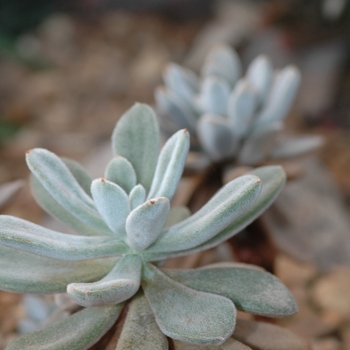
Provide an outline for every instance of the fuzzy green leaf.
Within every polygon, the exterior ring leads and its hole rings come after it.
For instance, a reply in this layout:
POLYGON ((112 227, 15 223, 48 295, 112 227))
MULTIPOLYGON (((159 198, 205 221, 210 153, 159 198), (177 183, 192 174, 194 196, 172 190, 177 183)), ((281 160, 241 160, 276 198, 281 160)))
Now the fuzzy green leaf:
POLYGON ((174 280, 191 288, 197 290, 221 295, 226 297, 233 301, 237 309, 247 312, 272 317, 283 317, 291 315, 298 311, 297 305, 293 296, 280 280, 273 275, 261 269, 241 264, 228 263, 223 266, 208 266, 203 268, 186 270, 175 270, 163 269, 164 273, 174 280))
MULTIPOLYGON (((40 206, 48 213, 71 227, 81 234, 86 235, 101 235, 105 233, 111 234, 110 230, 107 232, 102 229, 96 229, 78 219, 58 203, 45 188, 35 176, 31 173, 30 180, 31 188, 35 199, 40 206)), ((79 184, 88 195, 91 196, 90 186, 92 181, 90 177, 80 165, 80 164, 72 160, 63 157, 62 159, 79 184)))
POLYGON ((259 105, 263 105, 264 104, 269 93, 272 81, 273 73, 273 68, 270 60, 264 55, 260 55, 252 61, 247 70, 246 76, 250 84, 252 84, 258 93, 259 105))
POLYGON ((77 281, 86 282, 96 281, 106 275, 116 263, 117 258, 99 259, 74 262, 70 261, 62 261, 43 257, 22 251, 0 245, 0 289, 5 291, 19 293, 37 293, 41 294, 54 293, 62 293, 66 291, 67 284, 77 281))
POLYGON ((135 255, 125 255, 119 259, 115 266, 105 277, 98 281, 93 283, 72 283, 67 286, 67 292, 73 301, 80 305, 85 307, 98 306, 103 306, 121 303, 134 295, 139 288, 140 284, 142 262, 139 256, 135 255))
MULTIPOLYGON (((231 237, 241 231, 266 210, 274 201, 285 185, 286 178, 286 174, 281 166, 264 166, 253 170, 249 173, 259 177, 262 184, 262 190, 257 200, 250 208, 214 237, 208 241, 194 248, 175 252, 163 252, 159 251, 159 253, 153 252, 148 253, 151 248, 155 248, 159 241, 159 240, 144 253, 143 254, 143 258, 149 261, 162 260, 169 257, 187 255, 195 252, 213 248, 231 237)), ((194 217, 194 215, 192 215, 188 220, 194 217)))
POLYGON ((107 227, 107 233, 105 230, 101 229, 94 228, 78 219, 56 201, 50 194, 41 184, 34 175, 30 175, 30 183, 33 194, 36 201, 46 212, 63 222, 74 229, 81 234, 86 235, 96 236, 100 236, 104 234, 113 234, 107 227))
POLYGON ((0 218, 0 243, 6 246, 26 251, 35 254, 55 259, 73 261, 84 260, 114 256, 128 252, 130 248, 123 242, 116 240, 116 238, 107 236, 99 237, 91 237, 71 235, 53 231, 27 221, 12 216, 2 215, 0 218))
POLYGON ((144 264, 142 279, 142 286, 151 308, 156 318, 157 324, 163 333, 172 338, 187 342, 205 345, 220 345, 232 334, 235 324, 236 310, 233 303, 228 299, 224 297, 207 293, 196 291, 172 280, 151 264, 144 264))
POLYGON ((137 183, 137 179, 135 171, 131 163, 125 158, 117 155, 115 158, 110 161, 106 168, 105 173, 105 178, 110 181, 118 185, 128 194, 137 183))
POLYGON ((167 218, 164 227, 166 228, 176 224, 188 218, 191 214, 190 210, 187 207, 183 206, 174 206, 176 207, 171 207, 167 218))
POLYGON ((198 251, 209 249, 218 245, 244 229, 246 227, 254 220, 262 214, 275 200, 285 185, 286 180, 286 176, 285 172, 281 166, 265 166, 254 169, 248 173, 258 176, 261 180, 262 188, 260 195, 254 204, 244 213, 217 235, 197 248, 183 252, 183 254, 187 254, 198 251))
POLYGON ((219 115, 225 115, 226 109, 227 104, 230 93, 230 87, 227 81, 221 77, 213 76, 207 76, 203 81, 201 85, 200 94, 193 100, 198 109, 201 113, 205 113, 219 115))
POLYGON ((213 198, 195 214, 180 223, 166 229, 161 236, 147 251, 152 252, 173 252, 196 247, 211 239, 226 227, 234 220, 242 215, 258 198, 261 188, 261 184, 259 178, 253 175, 246 175, 232 181, 217 192, 213 198))
POLYGON ((51 152, 44 149, 34 149, 27 152, 26 158, 28 166, 31 171, 50 194, 61 206, 77 218, 87 224, 95 228, 109 232, 108 228, 96 210, 93 201, 89 195, 87 195, 68 168, 61 159, 51 152))
POLYGON ((112 139, 112 148, 115 154, 125 157, 132 165, 135 171, 137 177, 137 181, 143 185, 147 191, 150 187, 156 166, 159 147, 159 130, 154 112, 150 107, 144 104, 136 104, 126 112, 119 120, 113 132, 112 139))
POLYGON ((134 297, 128 311, 118 343, 116 350, 168 350, 168 341, 166 337, 159 328, 156 322, 147 300, 144 295, 140 293, 140 294, 134 297))
POLYGON ((91 187, 92 195, 98 211, 109 227, 118 237, 123 237, 125 234, 125 221, 130 211, 129 204, 129 199, 127 194, 121 187, 114 183, 101 178, 93 181, 91 187))
POLYGON ((299 136, 293 137, 286 139, 282 139, 273 146, 275 147, 271 150, 270 157, 276 159, 280 159, 299 156, 315 150, 322 146, 324 142, 323 136, 306 135, 308 136, 299 136))
POLYGON ((174 194, 182 174, 189 149, 190 141, 189 133, 185 130, 180 130, 172 136, 165 144, 161 151, 150 190, 148 195, 148 199, 162 197, 166 197, 170 200, 174 194))
POLYGON ((190 102, 192 98, 198 91, 199 80, 194 72, 179 65, 174 63, 169 63, 163 73, 163 79, 166 86, 176 94, 190 102))
POLYGON ((252 85, 248 83, 246 79, 241 79, 237 84, 232 92, 229 97, 227 105, 227 112, 228 120, 232 129, 234 130, 235 134, 240 137, 245 136, 249 129, 253 121, 254 114, 255 114, 257 106, 257 95, 256 91, 252 85))
POLYGON ((226 117, 222 117, 218 115, 208 114, 203 114, 199 120, 197 128, 198 137, 203 148, 211 159, 217 162, 227 159, 231 159, 235 156, 239 143, 239 135, 235 133, 234 129, 231 126, 229 121, 226 117))
POLYGON ((130 209, 133 210, 144 202, 146 198, 146 192, 144 188, 141 184, 138 184, 132 189, 129 195, 129 197, 130 209))
POLYGON ((264 125, 283 120, 287 115, 293 103, 301 80, 301 76, 299 70, 292 66, 288 66, 277 73, 277 74, 266 102, 256 122, 256 128, 259 128, 264 125))
POLYGON ((233 338, 238 340, 256 350, 310 350, 311 348, 309 343, 289 330, 273 324, 269 323, 237 319, 237 324, 233 336, 233 338))
POLYGON ((68 168, 81 187, 85 192, 87 194, 91 197, 91 193, 90 188, 92 180, 90 176, 82 166, 77 162, 68 158, 64 157, 62 158, 61 158, 64 163, 68 168))
POLYGON ((143 250, 153 243, 159 236, 164 226, 170 209, 170 203, 168 198, 164 197, 152 199, 139 206, 132 211, 127 218, 126 223, 126 231, 129 245, 134 249, 139 251, 143 250))
POLYGON ((172 91, 166 88, 157 88, 155 92, 155 98, 159 112, 167 118, 171 119, 172 122, 176 125, 177 129, 181 128, 182 129, 186 128, 191 133, 195 133, 196 127, 197 115, 194 109, 191 104, 172 91))
POLYGON ((219 45, 210 51, 206 58, 201 72, 204 77, 213 75, 221 77, 229 82, 233 86, 239 78, 241 76, 242 70, 240 59, 237 53, 232 49, 228 46, 224 45, 219 45))
POLYGON ((61 321, 39 331, 21 336, 12 342, 5 350, 81 350, 85 350, 98 341, 107 331, 111 327, 118 317, 121 311, 123 304, 109 306, 111 307, 88 308, 78 312, 61 321))
POLYGON ((205 346, 205 347, 198 345, 183 342, 176 340, 173 341, 174 346, 174 350, 252 350, 251 348, 243 344, 232 338, 229 338, 222 344, 218 346, 205 346))

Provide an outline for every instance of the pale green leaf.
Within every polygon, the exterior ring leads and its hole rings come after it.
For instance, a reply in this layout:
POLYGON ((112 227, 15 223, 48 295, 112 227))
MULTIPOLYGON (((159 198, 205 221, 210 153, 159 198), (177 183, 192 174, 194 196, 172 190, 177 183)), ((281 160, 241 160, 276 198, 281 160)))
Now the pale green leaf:
POLYGON ((163 79, 166 86, 176 94, 190 102, 192 98, 198 91, 199 80, 194 72, 179 65, 174 63, 169 63, 166 67, 163 73, 163 79))
POLYGON ((143 250, 153 243, 159 236, 164 226, 170 209, 170 203, 168 198, 164 197, 160 197, 148 201, 139 206, 132 211, 127 218, 126 223, 126 228, 128 243, 132 248, 139 251, 143 250))
POLYGON ((143 203, 146 199, 146 192, 144 188, 141 184, 138 184, 132 189, 129 195, 129 197, 130 209, 133 210, 134 209, 143 203))
POLYGON ((197 127, 197 132, 201 145, 207 154, 213 161, 218 162, 229 159, 233 159, 239 146, 239 135, 235 133, 234 129, 231 126, 229 121, 226 117, 222 117, 218 115, 208 114, 204 114, 199 120, 197 127))
POLYGON ((78 312, 61 321, 39 331, 21 336, 12 342, 5 350, 81 350, 85 350, 95 343, 107 332, 117 319, 122 309, 123 304, 119 304, 108 307, 102 307, 88 308, 78 312))
POLYGON ((254 175, 245 175, 232 181, 219 190, 211 200, 197 212, 187 219, 165 230, 160 237, 147 251, 152 252, 173 252, 196 247, 213 238, 233 221, 241 216, 247 209, 251 207, 258 197, 261 189, 261 184, 259 178, 254 175))
POLYGON ((197 248, 182 253, 187 254, 194 252, 209 249, 218 245, 241 231, 264 212, 275 200, 285 185, 286 180, 286 176, 285 172, 281 166, 263 166, 250 171, 249 173, 257 176, 260 178, 262 186, 261 192, 255 203, 244 213, 240 216, 217 235, 197 248))
POLYGON ((292 106, 301 80, 301 76, 299 71, 296 67, 288 66, 277 73, 266 102, 260 114, 258 115, 256 123, 256 128, 259 128, 263 125, 269 124, 278 121, 282 121, 286 117, 292 106))
POLYGON ((67 286, 67 292, 74 302, 84 307, 112 305, 120 303, 132 297, 137 291, 140 285, 142 263, 140 257, 136 255, 125 255, 119 259, 114 268, 103 278, 97 282, 89 283, 72 283, 67 286))
POLYGON ((125 113, 118 122, 113 132, 112 139, 112 148, 115 154, 125 157, 132 165, 135 171, 137 177, 137 181, 143 185, 147 191, 150 187, 156 166, 159 147, 159 130, 154 112, 150 107, 144 104, 136 104, 125 113))
POLYGON ((144 295, 141 293, 134 297, 129 308, 117 346, 116 350, 168 350, 168 341, 166 337, 159 328, 156 322, 147 300, 144 295))
MULTIPOLYGON (((196 128, 197 115, 194 109, 191 104, 176 94, 172 91, 166 88, 161 88, 155 89, 155 100, 157 104, 158 109, 161 115, 165 117, 164 119, 170 119, 176 128, 175 130, 187 128, 189 132, 194 133, 196 128)), ((161 121, 163 126, 166 122, 161 121)), ((168 122, 167 125, 172 124, 168 122)))
POLYGON ((176 207, 171 207, 167 218, 164 227, 166 228, 176 224, 188 218, 191 214, 190 210, 187 207, 183 206, 174 206, 176 207))
MULTIPOLYGON (((274 201, 285 185, 286 178, 286 174, 281 166, 266 166, 257 168, 250 172, 260 178, 262 185, 261 193, 256 201, 246 212, 241 215, 223 230, 210 240, 192 249, 183 250, 178 252, 152 253, 147 254, 147 250, 143 255, 143 258, 149 261, 162 260, 169 257, 187 255, 195 252, 209 249, 214 247, 225 241, 242 230, 265 211, 274 201)), ((192 215, 189 219, 193 217, 192 215)))
POLYGON ((189 149, 190 143, 190 138, 187 130, 180 130, 172 136, 166 143, 162 149, 158 159, 158 162, 150 190, 148 195, 148 199, 162 197, 166 197, 170 200, 174 194, 182 174, 189 149))
POLYGON ((197 290, 221 295, 226 297, 233 301, 237 309, 247 312, 272 317, 283 317, 291 315, 297 312, 297 305, 293 296, 280 280, 273 275, 261 269, 253 268, 248 265, 229 263, 224 266, 208 266, 203 268, 186 270, 175 270, 163 269, 164 273, 174 280, 191 288, 197 290))
POLYGON ((108 228, 96 210, 93 201, 89 195, 87 195, 68 168, 61 159, 51 152, 44 149, 34 149, 27 152, 26 156, 27 164, 31 171, 50 194, 58 203, 78 219, 95 228, 109 232, 108 228))
POLYGON ((253 60, 250 64, 247 70, 246 77, 250 84, 252 84, 258 93, 258 98, 260 106, 264 104, 269 93, 272 81, 273 73, 273 67, 271 62, 267 56, 261 55, 253 60))
POLYGON ((252 350, 251 348, 243 344, 232 338, 228 338, 224 343, 218 346, 204 346, 182 342, 183 341, 173 340, 174 347, 174 350, 252 350))
POLYGON ((105 173, 105 178, 110 181, 120 186, 125 192, 129 194, 133 187, 136 186, 137 180, 135 171, 131 163, 125 158, 117 155, 115 158, 110 161, 106 168, 105 173))
POLYGON ((114 256, 128 252, 130 248, 123 242, 113 237, 104 236, 100 237, 95 236, 91 237, 72 235, 61 233, 47 229, 27 221, 12 216, 2 215, 0 218, 0 243, 6 246, 14 248, 47 257, 62 260, 74 261, 91 259, 114 256))
MULTIPOLYGON (((81 234, 86 235, 94 235, 111 234, 110 230, 106 227, 107 230, 94 228, 79 219, 73 215, 55 200, 35 176, 31 173, 30 180, 31 188, 35 199, 40 206, 48 213, 59 220, 67 224, 81 234)), ((64 158, 63 161, 71 172, 79 184, 88 195, 91 196, 90 188, 92 180, 82 167, 77 162, 64 158)))
POLYGON ((274 146, 270 153, 271 158, 277 159, 281 159, 300 156, 313 151, 319 148, 323 145, 324 141, 322 136, 307 135, 305 136, 296 136, 288 138, 287 139, 283 138, 278 142, 274 146))
POLYGON ((82 166, 77 162, 71 159, 64 157, 62 158, 61 158, 64 163, 68 168, 83 190, 91 197, 91 193, 90 188, 92 180, 90 176, 82 166))
POLYGON ((130 211, 129 204, 129 199, 127 193, 118 185, 110 181, 101 178, 93 181, 91 186, 91 190, 94 201, 98 211, 107 224, 110 229, 120 238, 125 236, 125 221, 130 211))
POLYGON ((289 330, 270 323, 260 322, 256 322, 247 320, 237 319, 237 322, 233 337, 243 343, 251 347, 255 350, 311 350, 311 347, 309 343, 289 330))
POLYGON ((163 333, 172 338, 187 342, 205 345, 219 345, 225 341, 232 333, 234 328, 236 315, 236 310, 232 302, 228 299, 224 297, 207 293, 196 291, 172 280, 151 264, 144 264, 142 280, 142 286, 151 308, 156 318, 157 324, 163 333))
POLYGON ((235 50, 230 47, 226 45, 218 45, 212 49, 209 53, 206 58, 201 72, 204 77, 214 75, 221 77, 229 82, 233 86, 242 74, 242 69, 240 59, 238 55, 235 50))
POLYGON ((72 214, 58 203, 50 194, 41 184, 34 175, 30 175, 30 183, 33 194, 36 201, 45 211, 54 217, 65 223, 74 229, 81 234, 84 235, 101 236, 105 234, 112 234, 112 232, 107 228, 108 231, 98 229, 86 224, 72 214))
POLYGON ((15 249, 0 245, 0 289, 5 291, 19 293, 37 293, 41 294, 65 292, 67 284, 77 281, 86 282, 96 281, 106 275, 116 263, 117 258, 100 259, 79 261, 78 262, 57 260, 43 257, 15 249))
POLYGON ((257 98, 257 93, 253 86, 248 83, 246 79, 241 79, 236 85, 229 97, 227 105, 227 116, 231 127, 234 131, 237 136, 241 137, 246 135, 253 121, 257 106, 258 99, 257 98))
POLYGON ((228 99, 231 91, 229 83, 224 79, 220 77, 216 76, 207 76, 202 82, 200 92, 194 100, 194 104, 201 113, 205 113, 225 116, 226 112, 228 99))

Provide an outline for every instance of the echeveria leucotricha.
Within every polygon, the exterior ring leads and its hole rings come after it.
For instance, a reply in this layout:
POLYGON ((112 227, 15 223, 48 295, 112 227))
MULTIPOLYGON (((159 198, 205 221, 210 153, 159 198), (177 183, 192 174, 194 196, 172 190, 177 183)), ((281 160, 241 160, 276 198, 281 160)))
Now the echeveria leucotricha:
POLYGON ((181 176, 189 148, 189 132, 181 129, 167 141, 158 157, 159 131, 154 112, 146 105, 137 104, 124 114, 117 124, 112 137, 112 145, 115 155, 106 168, 104 178, 92 180, 77 162, 61 159, 46 149, 34 149, 27 152, 27 163, 32 173, 31 182, 35 198, 46 211, 74 228, 79 234, 74 235, 56 232, 18 218, 4 215, 0 216, 0 289, 11 292, 48 294, 67 292, 71 299, 85 308, 62 321, 42 330, 22 336, 8 346, 8 350, 23 349, 86 349, 99 340, 118 318, 125 302, 132 299, 117 349, 168 349, 167 336, 177 340, 204 345, 217 345, 223 343, 233 332, 236 320, 236 308, 248 312, 275 317, 290 315, 296 311, 296 304, 290 293, 277 278, 258 268, 237 264, 227 264, 188 270, 171 270, 158 268, 158 262, 173 256, 179 256, 214 247, 244 228, 272 203, 284 185, 286 175, 280 166, 262 167, 232 181, 218 191, 212 199, 191 217, 184 207, 170 208, 170 202, 181 176), (139 314, 149 321, 142 323, 138 321, 139 314))
POLYGON ((234 161, 241 165, 255 165, 260 164, 268 159, 279 159, 299 155, 319 147, 322 141, 321 137, 311 136, 287 137, 281 134, 283 127, 283 121, 290 110, 300 83, 300 72, 295 66, 288 66, 278 71, 274 71, 271 63, 267 57, 262 55, 253 60, 249 66, 246 75, 242 77, 242 65, 236 52, 228 46, 220 45, 212 49, 206 58, 202 68, 200 77, 190 70, 174 63, 168 64, 163 75, 165 86, 158 88, 155 93, 155 97, 160 117, 160 123, 166 137, 180 128, 187 128, 192 136, 192 145, 195 150, 201 149, 213 162, 234 161))

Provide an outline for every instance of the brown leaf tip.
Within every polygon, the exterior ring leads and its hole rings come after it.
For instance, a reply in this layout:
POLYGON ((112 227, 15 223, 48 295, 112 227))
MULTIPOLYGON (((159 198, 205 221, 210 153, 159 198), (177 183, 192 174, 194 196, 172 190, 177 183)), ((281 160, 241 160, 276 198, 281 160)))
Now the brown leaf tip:
POLYGON ((150 204, 154 205, 155 203, 155 201, 154 200, 150 200, 150 204))
POLYGON ((183 131, 184 133, 188 133, 188 132, 187 128, 184 128, 183 131))
POLYGON ((27 154, 31 153, 34 149, 30 149, 25 152, 27 154))

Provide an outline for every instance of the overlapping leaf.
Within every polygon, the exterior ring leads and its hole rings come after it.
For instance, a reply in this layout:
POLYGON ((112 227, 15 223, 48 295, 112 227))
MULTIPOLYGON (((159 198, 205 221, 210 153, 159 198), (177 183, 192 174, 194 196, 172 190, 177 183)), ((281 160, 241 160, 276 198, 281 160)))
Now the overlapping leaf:
POLYGON ((228 263, 223 266, 208 266, 203 268, 187 270, 171 270, 165 269, 164 273, 174 280, 193 289, 205 292, 222 295, 232 300, 236 307, 240 310, 247 312, 273 317, 283 317, 288 316, 297 312, 297 306, 294 298, 281 281, 271 274, 263 270, 247 265, 228 263))
POLYGON ((88 308, 78 312, 62 321, 36 332, 24 335, 13 341, 5 350, 82 350, 87 349, 99 340, 113 324, 118 317, 122 308, 122 303, 115 306, 88 308))
POLYGON ((74 302, 84 307, 112 305, 120 303, 132 297, 137 291, 140 285, 141 273, 141 265, 142 265, 140 257, 136 255, 125 255, 119 259, 117 263, 114 267, 105 277, 98 281, 93 283, 72 283, 67 286, 67 292, 74 302))
POLYGON ((224 297, 207 293, 196 291, 174 281, 162 273, 161 271, 149 264, 145 264, 143 270, 142 286, 148 301, 156 319, 157 324, 163 333, 172 338, 187 342, 205 345, 218 345, 222 343, 232 334, 235 323, 236 311, 232 302, 228 299, 224 297))
POLYGON ((0 245, 0 289, 10 292, 21 293, 37 293, 41 294, 62 293, 66 291, 67 284, 78 281, 85 282, 92 282, 98 280, 107 274, 115 264, 118 258, 114 258, 77 261, 64 261, 47 258, 0 245))
POLYGON ((2 215, 0 218, 0 243, 6 246, 26 251, 28 252, 55 259, 73 261, 84 260, 114 256, 128 252, 130 248, 123 242, 119 241, 112 237, 105 236, 97 237, 89 237, 65 234, 50 230, 24 220, 12 216, 2 215))
POLYGON ((132 165, 135 171, 137 177, 137 181, 144 186, 147 191, 150 188, 157 160, 159 145, 159 131, 154 112, 149 106, 142 104, 135 104, 132 108, 127 111, 120 119, 113 132, 112 139, 112 148, 115 154, 122 156, 128 160, 132 165))

